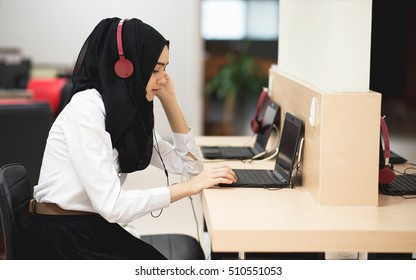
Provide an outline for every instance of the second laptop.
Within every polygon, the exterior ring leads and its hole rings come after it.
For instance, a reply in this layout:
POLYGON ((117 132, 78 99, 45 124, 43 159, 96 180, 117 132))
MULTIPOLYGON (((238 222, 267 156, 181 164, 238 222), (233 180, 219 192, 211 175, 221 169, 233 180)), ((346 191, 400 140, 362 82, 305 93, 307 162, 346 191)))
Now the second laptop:
POLYGON ((270 101, 267 107, 263 118, 261 123, 261 127, 260 131, 256 135, 256 140, 253 146, 201 146, 201 151, 205 159, 237 159, 241 160, 248 159, 252 159, 252 158, 265 153, 267 144, 271 134, 273 127, 277 122, 280 113, 279 106, 275 103, 270 101))

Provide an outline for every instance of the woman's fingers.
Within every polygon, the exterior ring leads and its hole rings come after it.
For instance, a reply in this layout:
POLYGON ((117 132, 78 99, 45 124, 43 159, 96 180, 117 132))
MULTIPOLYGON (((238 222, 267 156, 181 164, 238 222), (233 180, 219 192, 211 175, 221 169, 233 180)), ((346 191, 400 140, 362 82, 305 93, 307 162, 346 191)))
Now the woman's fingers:
POLYGON ((225 165, 223 166, 217 166, 212 168, 209 172, 213 179, 225 179, 230 181, 233 182, 237 181, 237 178, 235 172, 229 167, 225 165))

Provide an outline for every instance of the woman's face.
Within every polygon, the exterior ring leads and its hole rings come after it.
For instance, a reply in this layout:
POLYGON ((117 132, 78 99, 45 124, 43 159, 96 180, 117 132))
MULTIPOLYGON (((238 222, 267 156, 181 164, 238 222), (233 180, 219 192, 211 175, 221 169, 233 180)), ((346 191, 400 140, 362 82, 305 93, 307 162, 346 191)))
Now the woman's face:
POLYGON ((152 101, 154 97, 154 95, 157 95, 161 89, 161 88, 166 82, 165 74, 166 66, 168 65, 169 61, 169 50, 167 46, 165 46, 162 51, 162 52, 154 69, 146 87, 146 97, 148 101, 152 101))

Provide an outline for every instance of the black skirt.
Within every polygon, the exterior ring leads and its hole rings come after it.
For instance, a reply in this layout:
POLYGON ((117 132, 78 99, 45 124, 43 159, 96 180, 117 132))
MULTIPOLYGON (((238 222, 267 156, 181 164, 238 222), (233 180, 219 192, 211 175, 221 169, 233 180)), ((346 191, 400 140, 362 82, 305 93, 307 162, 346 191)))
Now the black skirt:
POLYGON ((129 233, 118 224, 114 223, 110 223, 100 216, 96 215, 69 216, 57 215, 34 215, 31 223, 19 234, 18 239, 17 258, 24 259, 40 259, 44 260, 67 259, 77 260, 88 259, 100 260, 106 259, 158 260, 166 258, 151 245, 135 237, 129 233))

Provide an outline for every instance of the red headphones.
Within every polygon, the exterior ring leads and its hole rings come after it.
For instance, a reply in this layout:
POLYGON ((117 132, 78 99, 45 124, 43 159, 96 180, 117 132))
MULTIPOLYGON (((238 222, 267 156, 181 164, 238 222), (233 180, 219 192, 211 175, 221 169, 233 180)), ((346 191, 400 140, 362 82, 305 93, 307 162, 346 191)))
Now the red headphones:
POLYGON ((389 168, 390 148, 390 140, 387 125, 384 119, 384 117, 381 117, 381 129, 382 135, 384 142, 384 154, 385 164, 383 168, 379 170, 379 183, 382 184, 389 184, 394 180, 395 176, 395 174, 393 170, 389 168))
POLYGON ((123 24, 125 20, 123 18, 119 23, 117 29, 117 44, 119 59, 114 66, 115 73, 121 78, 126 78, 130 77, 133 72, 134 69, 133 65, 131 61, 125 58, 122 43, 122 30, 123 24))
POLYGON ((255 133, 259 133, 261 129, 262 125, 261 123, 264 115, 265 109, 270 100, 270 98, 268 94, 268 89, 264 88, 260 95, 257 105, 255 115, 254 117, 251 121, 251 128, 254 134, 255 133), (263 112, 262 110, 263 107, 263 112))

